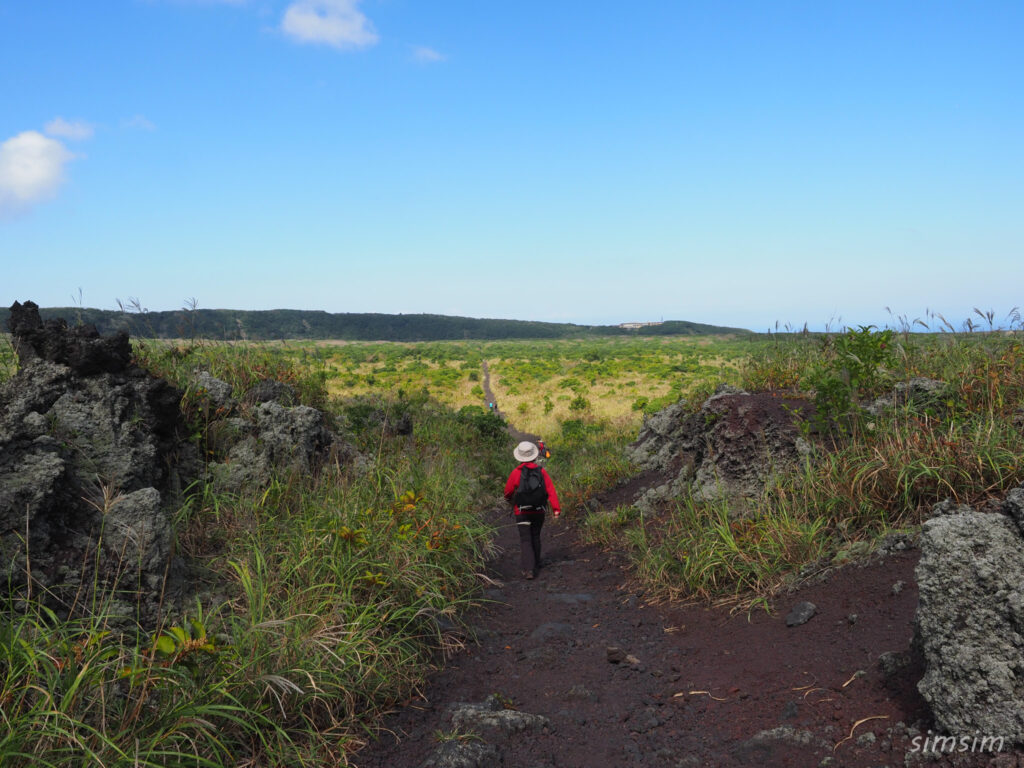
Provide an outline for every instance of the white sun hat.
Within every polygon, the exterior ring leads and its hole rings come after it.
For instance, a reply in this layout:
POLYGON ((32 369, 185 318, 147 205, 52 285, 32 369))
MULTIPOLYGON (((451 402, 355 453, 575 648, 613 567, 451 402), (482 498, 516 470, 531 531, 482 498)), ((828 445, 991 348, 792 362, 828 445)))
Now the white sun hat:
POLYGON ((538 458, 539 450, 535 444, 527 441, 523 441, 515 448, 513 453, 516 460, 520 462, 530 462, 538 458))

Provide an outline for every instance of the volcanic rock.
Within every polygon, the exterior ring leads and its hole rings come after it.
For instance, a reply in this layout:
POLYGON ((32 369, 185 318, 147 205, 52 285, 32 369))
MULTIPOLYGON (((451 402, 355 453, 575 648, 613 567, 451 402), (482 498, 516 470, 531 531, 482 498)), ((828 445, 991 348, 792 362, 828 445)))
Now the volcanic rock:
POLYGON ((811 452, 811 446, 801 435, 796 421, 811 408, 806 401, 770 393, 750 393, 724 385, 695 412, 689 412, 684 402, 676 403, 647 419, 636 441, 629 449, 628 456, 644 469, 655 469, 669 474, 669 482, 648 490, 639 502, 641 506, 652 507, 662 500, 681 495, 690 485, 697 499, 754 497, 769 479, 782 469, 792 465, 811 452))
MULTIPOLYGON (((937 505, 937 515, 924 523, 921 538, 921 556, 916 572, 919 589, 916 644, 922 649, 926 671, 917 688, 931 707, 937 726, 951 734, 978 733, 1002 736, 1009 742, 1024 743, 1024 607, 1024 538, 1018 525, 1006 514, 980 512, 969 507, 948 504, 937 505)), ((1016 508, 1024 487, 1012 491, 1004 508, 1016 508)))
POLYGON ((81 591, 94 585, 118 597, 110 612, 148 622, 154 619, 161 599, 172 598, 184 589, 182 564, 173 555, 170 507, 197 472, 196 452, 183 439, 187 434, 178 406, 182 392, 131 363, 131 352, 126 334, 102 337, 90 326, 71 328, 62 320, 41 321, 35 303, 14 304, 8 325, 21 363, 18 373, 0 388, 0 560, 14 595, 37 595, 59 616, 68 616, 72 606, 89 605, 91 595, 81 591))
POLYGON ((815 604, 807 601, 802 601, 793 606, 785 620, 788 627, 800 626, 810 620, 817 612, 817 608, 815 604))

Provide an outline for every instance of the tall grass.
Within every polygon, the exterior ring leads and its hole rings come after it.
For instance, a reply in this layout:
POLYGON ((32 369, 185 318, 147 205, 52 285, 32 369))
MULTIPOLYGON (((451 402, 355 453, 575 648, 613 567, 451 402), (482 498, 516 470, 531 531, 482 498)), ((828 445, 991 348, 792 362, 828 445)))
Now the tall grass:
POLYGON ((553 454, 548 466, 556 485, 563 508, 568 513, 567 518, 584 513, 592 496, 615 485, 619 480, 629 475, 632 469, 624 454, 624 445, 634 437, 635 432, 627 422, 585 417, 561 421, 558 430, 548 442, 553 447, 553 454))
MULTIPOLYGON (((343 765, 375 729, 382 711, 412 693, 440 656, 459 644, 461 616, 479 592, 479 574, 491 548, 491 531, 480 512, 494 503, 511 443, 488 414, 474 419, 422 398, 381 398, 368 402, 334 401, 334 418, 373 460, 365 469, 328 467, 314 476, 283 474, 264 487, 229 496, 198 485, 175 516, 180 551, 195 565, 195 602, 167 609, 168 620, 160 627, 113 632, 103 607, 110 594, 89 595, 90 614, 63 620, 27 600, 0 625, 0 759, 1 765, 104 766, 343 765), (412 435, 392 435, 382 422, 353 416, 375 410, 410 416, 415 426, 412 435)), ((139 355, 175 381, 185 382, 197 364, 229 378, 241 391, 268 373, 317 396, 317 363, 297 353, 198 345, 184 351, 169 347, 143 349, 139 355)))
POLYGON ((746 594, 764 595, 778 590, 795 563, 811 562, 821 557, 828 547, 822 534, 827 524, 826 517, 798 515, 783 507, 745 517, 734 517, 725 501, 697 502, 690 496, 677 501, 668 517, 649 532, 642 517, 639 525, 629 530, 628 539, 636 555, 634 562, 637 575, 660 593, 672 599, 699 599, 711 601, 746 594))

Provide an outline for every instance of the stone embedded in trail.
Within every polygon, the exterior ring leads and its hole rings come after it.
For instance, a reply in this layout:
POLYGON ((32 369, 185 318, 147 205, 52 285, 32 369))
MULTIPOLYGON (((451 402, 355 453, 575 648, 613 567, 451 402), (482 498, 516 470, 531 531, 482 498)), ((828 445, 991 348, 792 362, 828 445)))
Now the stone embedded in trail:
POLYGON ((777 758, 776 751, 787 746, 807 747, 818 750, 832 750, 832 745, 807 730, 785 725, 758 732, 751 738, 738 744, 732 754, 743 765, 752 765, 757 764, 774 765, 777 758))
POLYGON ((454 739, 443 743, 422 763, 421 768, 493 768, 502 764, 500 752, 496 746, 477 741, 454 739))
MULTIPOLYGON (((935 516, 924 523, 921 538, 921 557, 916 570, 919 593, 915 644, 923 653, 926 672, 917 687, 931 708, 940 729, 952 734, 977 733, 1003 737, 1009 742, 1024 743, 1024 598, 1024 537, 1018 524, 1008 514, 978 512, 970 507, 944 503, 935 506, 935 516)), ((1002 508, 1012 514, 1024 495, 1024 486, 1009 493, 1002 508)))
POLYGON ((575 632, 573 625, 562 622, 551 622, 540 625, 530 633, 528 640, 535 643, 545 643, 553 640, 570 639, 574 636, 575 632))
POLYGON ((586 593, 552 593, 548 596, 551 600, 573 606, 592 602, 594 598, 592 594, 586 593))
POLYGON ((614 646, 606 648, 606 657, 608 662, 615 664, 621 663, 627 660, 628 654, 620 648, 614 646))
POLYGON ((671 712, 665 713, 661 711, 657 708, 648 706, 630 713, 628 720, 628 728, 631 733, 646 733, 663 725, 671 712))
POLYGON ((812 618, 817 612, 817 608, 815 604, 807 601, 802 601, 793 606, 785 621, 788 627, 794 627, 804 624, 812 618))
POLYGON ((905 672, 914 661, 913 657, 910 651, 900 651, 898 652, 884 652, 878 657, 877 662, 879 668, 887 685, 893 685, 897 682, 897 678, 905 672))
POLYGON ((457 704, 452 707, 450 719, 454 729, 462 731, 490 731, 505 737, 526 732, 538 732, 548 727, 550 723, 546 717, 516 710, 505 708, 496 697, 492 696, 482 704, 468 703, 457 704))
POLYGON ((597 701, 597 695, 583 684, 575 684, 565 693, 565 698, 569 700, 586 701, 597 701))

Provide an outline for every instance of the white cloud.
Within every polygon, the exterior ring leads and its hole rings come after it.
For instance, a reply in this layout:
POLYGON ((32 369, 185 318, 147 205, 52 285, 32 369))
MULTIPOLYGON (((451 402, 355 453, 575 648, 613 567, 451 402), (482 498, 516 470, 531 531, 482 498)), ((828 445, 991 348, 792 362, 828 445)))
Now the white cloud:
POLYGON ((94 126, 82 120, 68 121, 59 116, 47 123, 44 127, 45 132, 51 136, 55 136, 72 140, 86 140, 92 138, 94 131, 94 126))
POLYGON ((425 63, 433 63, 443 61, 447 59, 446 55, 441 53, 434 49, 424 46, 413 46, 413 56, 417 61, 425 63))
POLYGON ((301 43, 325 44, 341 49, 348 49, 369 47, 378 42, 379 38, 370 21, 358 8, 360 0, 295 0, 286 9, 282 22, 282 30, 291 37, 301 43))
POLYGON ((156 130, 156 125, 144 116, 140 114, 137 114, 122 122, 125 128, 148 131, 152 131, 156 130))
POLYGON ((61 142, 36 131, 25 131, 0 143, 0 212, 22 210, 34 204, 54 197, 64 180, 64 167, 74 156, 61 142))

